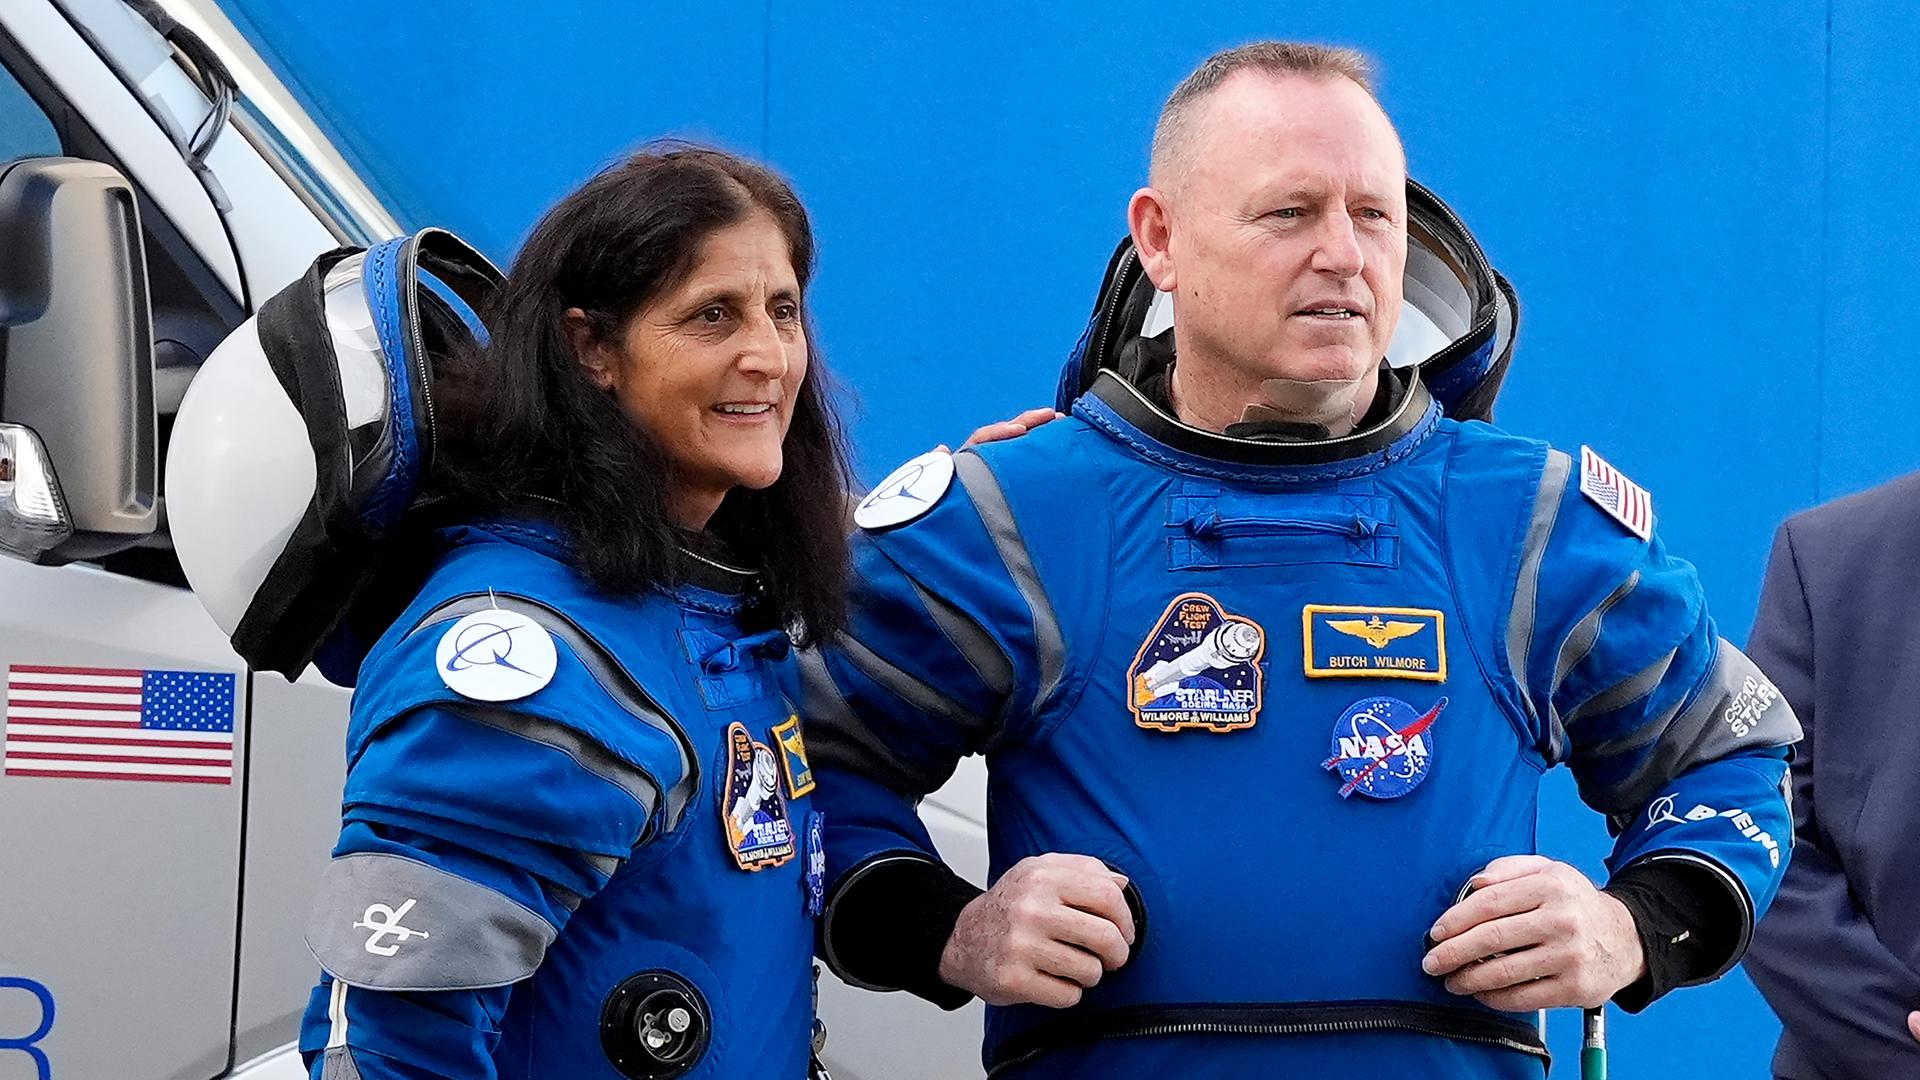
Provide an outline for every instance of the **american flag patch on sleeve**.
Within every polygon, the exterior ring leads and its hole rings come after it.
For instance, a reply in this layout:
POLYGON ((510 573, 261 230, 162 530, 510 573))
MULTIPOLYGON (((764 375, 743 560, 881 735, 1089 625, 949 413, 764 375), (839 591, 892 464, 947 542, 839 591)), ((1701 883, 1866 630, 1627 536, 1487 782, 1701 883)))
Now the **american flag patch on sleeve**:
POLYGON ((1651 540, 1653 515, 1651 496, 1647 491, 1623 475, 1589 447, 1583 445, 1581 449, 1581 492, 1641 540, 1651 540))

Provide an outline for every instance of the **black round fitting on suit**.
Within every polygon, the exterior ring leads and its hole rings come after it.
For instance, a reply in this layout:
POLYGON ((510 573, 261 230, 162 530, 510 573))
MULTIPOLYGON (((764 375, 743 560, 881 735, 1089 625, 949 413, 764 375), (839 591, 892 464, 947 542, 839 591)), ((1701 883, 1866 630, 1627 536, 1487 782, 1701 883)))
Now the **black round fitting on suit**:
POLYGON ((1123 896, 1133 920, 1135 929, 1135 938, 1130 950, 1130 954, 1136 954, 1145 942, 1147 934, 1147 914, 1143 899, 1138 889, 1130 879, 1123 891, 1123 896))
POLYGON ((637 973, 621 983, 604 1001, 601 1019, 601 1039, 604 1052, 617 1071, 632 1080, 673 1080, 690 1072, 702 1057, 711 1039, 711 1015, 704 997, 691 983, 670 971, 654 970, 637 973))
POLYGON ((1147 913, 1142 895, 1129 874, 1110 863, 1104 863, 1109 870, 1128 879, 1123 889, 1123 897, 1133 921, 1135 930, 1135 936, 1128 955, 1136 955, 1144 943, 1147 932, 1147 913))

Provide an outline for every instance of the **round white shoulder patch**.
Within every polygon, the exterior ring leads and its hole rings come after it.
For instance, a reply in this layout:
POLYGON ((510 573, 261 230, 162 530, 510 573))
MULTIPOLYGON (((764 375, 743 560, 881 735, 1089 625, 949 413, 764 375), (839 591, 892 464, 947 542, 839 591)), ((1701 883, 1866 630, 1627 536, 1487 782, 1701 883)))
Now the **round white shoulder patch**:
POLYGON ((518 612, 490 608, 464 616, 443 633, 437 647, 436 668, 446 686, 465 697, 479 701, 502 702, 525 698, 550 684, 557 667, 556 647, 548 631, 532 618, 518 612))
POLYGON ((953 456, 946 451, 936 450, 919 455, 899 467, 869 493, 855 510, 854 523, 864 529, 886 528, 912 521, 932 509, 951 484, 954 474, 953 456))

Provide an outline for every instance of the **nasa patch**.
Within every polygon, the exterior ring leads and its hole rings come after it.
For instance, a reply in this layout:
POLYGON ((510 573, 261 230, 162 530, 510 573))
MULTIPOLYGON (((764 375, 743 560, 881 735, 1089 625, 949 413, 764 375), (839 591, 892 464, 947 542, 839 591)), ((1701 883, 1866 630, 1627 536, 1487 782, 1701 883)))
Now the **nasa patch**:
POLYGON ((859 504, 854 513, 855 524, 864 529, 881 529, 910 522, 930 511, 950 486, 954 475, 953 455, 943 449, 920 454, 899 467, 871 491, 859 504))
POLYGON ((445 686, 469 699, 492 702, 518 701, 550 684, 557 667, 557 651, 550 633, 533 618, 515 611, 491 608, 463 616, 442 634, 436 650, 436 669, 445 686))
POLYGON ((1321 765, 1341 779, 1339 794, 1344 799, 1356 792, 1378 800, 1405 797, 1430 775, 1433 759, 1432 724, 1449 702, 1444 696, 1425 712, 1400 699, 1384 696, 1365 697, 1347 708, 1334 727, 1330 756, 1321 765))
POLYGON ((824 834, 824 813, 811 810, 807 815, 805 840, 806 848, 806 859, 802 881, 805 898, 805 910, 810 917, 819 917, 824 910, 826 857, 824 834))
POLYGON ((1251 619, 1227 613, 1217 600, 1203 593, 1186 593, 1175 598, 1143 643, 1129 672, 1128 705, 1139 727, 1163 731, 1200 728, 1216 732, 1240 731, 1254 726, 1262 704, 1264 629, 1251 619))
POLYGON ((727 730, 727 776, 719 805, 731 852, 739 868, 751 871, 781 865, 795 857, 795 836, 786 801, 780 789, 779 769, 772 749, 754 741, 742 723, 734 722, 727 730))

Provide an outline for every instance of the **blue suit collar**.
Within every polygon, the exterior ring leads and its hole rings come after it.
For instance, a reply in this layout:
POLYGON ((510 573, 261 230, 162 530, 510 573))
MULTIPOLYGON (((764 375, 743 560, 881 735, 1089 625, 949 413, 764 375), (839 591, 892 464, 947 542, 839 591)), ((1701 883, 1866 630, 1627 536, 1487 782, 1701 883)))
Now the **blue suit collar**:
POLYGON ((1089 391, 1074 403, 1074 414, 1138 454, 1178 470, 1227 479, 1293 484, 1345 478, 1377 471, 1410 454, 1434 432, 1441 417, 1441 409, 1415 376, 1398 406, 1378 425, 1342 438, 1302 442, 1236 438, 1184 425, 1111 371, 1102 371, 1089 391))

